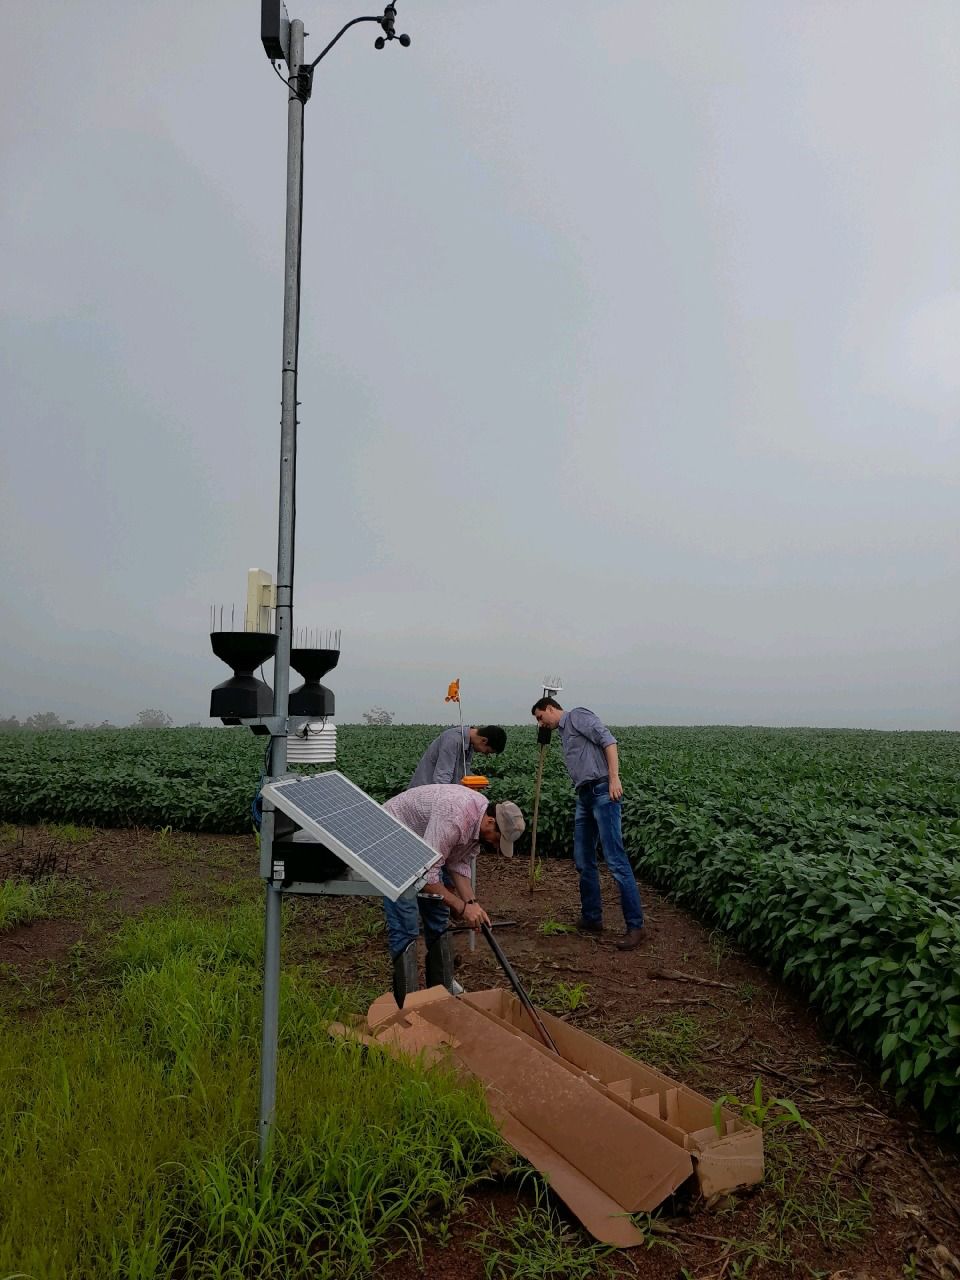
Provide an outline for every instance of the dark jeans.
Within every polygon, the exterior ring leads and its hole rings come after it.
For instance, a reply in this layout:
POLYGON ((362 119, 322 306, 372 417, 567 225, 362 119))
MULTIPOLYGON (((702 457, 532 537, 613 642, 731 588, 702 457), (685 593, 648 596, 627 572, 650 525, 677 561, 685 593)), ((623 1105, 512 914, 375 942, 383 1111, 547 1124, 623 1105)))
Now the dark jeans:
POLYGON ((383 904, 387 925, 389 949, 392 958, 396 956, 418 937, 421 917, 423 921, 425 939, 428 946, 448 928, 450 915, 449 908, 440 898, 425 895, 421 897, 404 897, 395 902, 383 898, 383 904))
MULTIPOLYGON (((450 910, 441 898, 422 894, 414 898, 402 898, 393 904, 385 897, 383 901, 388 933, 388 943, 391 957, 395 957, 419 936, 419 918, 423 921, 425 940, 428 946, 448 929, 450 920, 450 910)), ((451 875, 444 866, 441 873, 441 880, 448 889, 456 891, 456 887, 451 875)))
POLYGON ((579 876, 582 915, 585 921, 600 924, 602 920, 602 903, 597 858, 597 843, 601 845, 607 866, 619 888, 623 914, 627 929, 640 928, 643 924, 643 909, 633 870, 623 844, 621 825, 621 802, 609 799, 609 779, 605 778, 579 788, 577 792, 574 841, 574 860, 579 876))

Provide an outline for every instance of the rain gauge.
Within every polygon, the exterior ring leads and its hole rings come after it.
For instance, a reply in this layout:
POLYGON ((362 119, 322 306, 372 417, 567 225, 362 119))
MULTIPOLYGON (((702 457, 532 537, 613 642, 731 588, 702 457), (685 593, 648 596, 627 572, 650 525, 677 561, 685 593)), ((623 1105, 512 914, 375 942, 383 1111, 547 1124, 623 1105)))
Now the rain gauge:
MULTIPOLYGON (((211 607, 211 645, 216 656, 233 669, 233 676, 211 691, 210 715, 229 725, 249 723, 254 732, 269 732, 268 728, 260 728, 256 722, 271 715, 274 699, 272 687, 253 673, 275 655, 278 639, 273 622, 276 594, 269 572, 252 567, 248 572, 247 602, 240 629, 236 629, 237 609, 232 605, 229 611, 230 628, 224 628, 225 607, 211 607)), ((299 764, 333 764, 336 758, 335 694, 319 680, 338 665, 341 631, 296 630, 290 654, 290 667, 303 677, 304 683, 289 693, 287 729, 287 762, 299 764)))

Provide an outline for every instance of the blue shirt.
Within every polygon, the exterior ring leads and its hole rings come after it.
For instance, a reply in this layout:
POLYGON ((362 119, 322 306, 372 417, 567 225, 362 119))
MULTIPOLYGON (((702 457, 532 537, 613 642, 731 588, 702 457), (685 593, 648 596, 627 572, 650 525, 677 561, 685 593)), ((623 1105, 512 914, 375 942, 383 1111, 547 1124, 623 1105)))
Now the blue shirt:
POLYGON ((579 787, 585 783, 604 779, 609 776, 609 769, 604 751, 605 747, 616 744, 616 739, 593 712, 582 706, 563 713, 557 725, 563 749, 565 763, 574 786, 579 787))
POLYGON ((473 749, 469 740, 470 726, 453 726, 442 733, 432 742, 422 757, 408 785, 408 790, 420 786, 439 784, 459 783, 472 759, 473 749))

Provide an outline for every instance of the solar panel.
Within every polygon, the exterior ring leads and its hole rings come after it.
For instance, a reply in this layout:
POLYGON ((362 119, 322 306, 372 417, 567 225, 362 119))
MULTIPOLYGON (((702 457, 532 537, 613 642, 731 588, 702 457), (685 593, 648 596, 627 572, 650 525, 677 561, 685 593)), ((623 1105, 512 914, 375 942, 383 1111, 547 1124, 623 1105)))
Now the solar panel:
POLYGON ((305 831, 351 866, 389 899, 395 901, 441 859, 440 855, 339 772, 331 771, 309 777, 283 780, 265 785, 262 793, 305 831))

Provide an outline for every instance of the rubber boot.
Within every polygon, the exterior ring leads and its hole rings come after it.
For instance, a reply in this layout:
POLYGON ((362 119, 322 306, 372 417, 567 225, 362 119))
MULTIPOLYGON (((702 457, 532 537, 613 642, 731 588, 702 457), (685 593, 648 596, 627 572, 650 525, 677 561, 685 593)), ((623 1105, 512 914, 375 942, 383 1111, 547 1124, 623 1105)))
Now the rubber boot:
POLYGON ((393 994, 398 1007, 402 1008, 407 994, 418 989, 417 956, 417 947, 416 940, 412 940, 404 949, 393 958, 393 994))
POLYGON ((428 945, 426 953, 426 987, 441 985, 453 993, 454 977, 454 959, 452 941, 449 932, 445 931, 436 938, 428 945))

